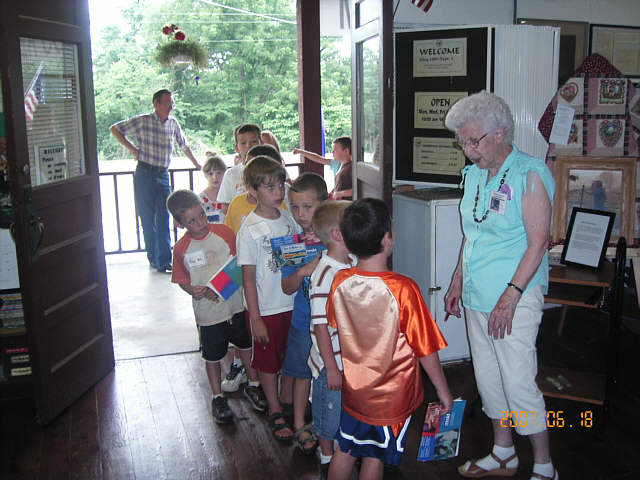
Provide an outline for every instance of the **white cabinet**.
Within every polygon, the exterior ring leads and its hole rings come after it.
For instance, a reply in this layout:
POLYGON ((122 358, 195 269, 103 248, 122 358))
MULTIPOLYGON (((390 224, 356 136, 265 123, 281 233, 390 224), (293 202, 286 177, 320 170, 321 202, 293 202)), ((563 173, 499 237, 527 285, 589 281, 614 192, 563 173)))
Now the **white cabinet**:
POLYGON ((393 194, 393 224, 395 244, 393 255, 393 270, 410 277, 419 285, 426 304, 448 343, 448 347, 439 352, 441 361, 450 361, 470 358, 464 315, 461 319, 451 316, 445 323, 444 297, 449 286, 453 272, 457 264, 462 240, 462 234, 460 225, 459 204, 462 193, 460 189, 444 188, 432 188, 393 194))

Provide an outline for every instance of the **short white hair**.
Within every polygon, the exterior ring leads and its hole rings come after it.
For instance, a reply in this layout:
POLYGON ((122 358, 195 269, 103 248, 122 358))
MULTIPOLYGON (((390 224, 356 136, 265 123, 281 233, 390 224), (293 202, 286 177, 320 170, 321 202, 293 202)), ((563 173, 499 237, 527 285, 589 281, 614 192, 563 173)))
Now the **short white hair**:
POLYGON ((477 122, 481 124, 486 132, 502 127, 504 130, 505 143, 510 144, 513 142, 514 127, 514 120, 510 109, 506 102, 498 96, 492 93, 484 91, 464 97, 456 102, 450 109, 445 118, 445 126, 450 130, 458 134, 459 130, 465 126, 468 122, 477 122))

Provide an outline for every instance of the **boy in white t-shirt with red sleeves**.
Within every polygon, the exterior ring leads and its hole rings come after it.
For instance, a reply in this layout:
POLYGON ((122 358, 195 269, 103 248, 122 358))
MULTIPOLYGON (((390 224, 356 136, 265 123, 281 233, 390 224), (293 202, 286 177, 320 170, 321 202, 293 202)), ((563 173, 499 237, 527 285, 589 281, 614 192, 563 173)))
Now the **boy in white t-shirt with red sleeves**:
MULTIPOLYGON (((250 365, 251 353, 251 341, 243 316, 242 292, 238 290, 226 301, 220 298, 207 285, 210 278, 236 253, 235 236, 230 228, 222 224, 210 224, 197 194, 189 190, 177 190, 168 197, 166 204, 177 225, 186 228, 187 232, 176 244, 174 248, 172 280, 193 297, 193 306, 196 322, 198 326, 202 355, 205 361, 207 375, 213 395, 212 404, 212 413, 217 423, 229 423, 233 421, 233 415, 221 390, 221 369, 220 362, 227 352, 229 344, 233 344, 239 351, 245 365, 250 365)), ((253 368, 247 367, 249 383, 245 389, 245 395, 257 411, 266 410, 266 403, 260 389, 257 374, 253 368)))

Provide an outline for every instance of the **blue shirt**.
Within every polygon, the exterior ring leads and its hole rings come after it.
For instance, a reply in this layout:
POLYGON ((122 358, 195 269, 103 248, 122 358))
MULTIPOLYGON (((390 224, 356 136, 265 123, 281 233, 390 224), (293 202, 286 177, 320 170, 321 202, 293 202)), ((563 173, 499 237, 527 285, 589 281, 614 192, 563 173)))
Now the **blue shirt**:
MULTIPOLYGON (((294 306, 292 315, 291 326, 297 329, 309 332, 310 328, 310 311, 309 288, 310 276, 306 276, 295 294, 294 301, 294 306)), ((282 266, 282 278, 286 278, 294 273, 305 264, 314 258, 321 251, 327 248, 322 244, 307 245, 307 254, 303 264, 294 266, 282 266)))
MULTIPOLYGON (((552 203, 554 192, 554 182, 550 172, 544 162, 519 151, 513 144, 513 150, 503 163, 498 173, 487 182, 488 170, 478 168, 475 164, 462 169, 464 192, 460 207, 465 244, 462 254, 463 283, 462 298, 465 307, 479 312, 491 312, 513 276, 528 246, 522 212, 522 197, 526 192, 527 173, 531 171, 538 174, 552 203), (478 184, 480 186, 477 201, 476 218, 481 219, 488 208, 492 191, 497 191, 504 175, 504 183, 501 191, 507 194, 506 206, 504 215, 490 210, 485 220, 480 223, 474 221, 473 212, 478 184)), ((540 265, 526 287, 525 292, 538 285, 542 285, 546 294, 548 282, 548 255, 546 251, 540 265)))

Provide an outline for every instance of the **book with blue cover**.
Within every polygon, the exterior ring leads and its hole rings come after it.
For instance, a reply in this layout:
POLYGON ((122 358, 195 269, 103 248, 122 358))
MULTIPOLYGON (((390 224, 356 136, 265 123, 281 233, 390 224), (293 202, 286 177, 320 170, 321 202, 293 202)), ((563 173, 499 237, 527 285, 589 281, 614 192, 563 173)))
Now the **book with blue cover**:
POLYGON ((288 266, 298 266, 306 264, 315 257, 319 249, 324 249, 322 243, 316 241, 312 242, 305 241, 305 234, 302 233, 273 238, 270 240, 275 262, 279 267, 288 266))
POLYGON ((429 403, 426 414, 418 454, 417 460, 422 461, 441 460, 456 457, 458 454, 461 427, 466 403, 466 401, 461 399, 455 399, 451 411, 447 413, 441 413, 442 405, 436 402, 429 403))

